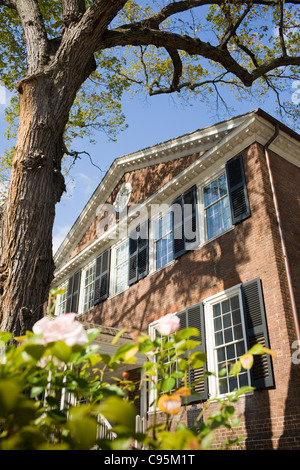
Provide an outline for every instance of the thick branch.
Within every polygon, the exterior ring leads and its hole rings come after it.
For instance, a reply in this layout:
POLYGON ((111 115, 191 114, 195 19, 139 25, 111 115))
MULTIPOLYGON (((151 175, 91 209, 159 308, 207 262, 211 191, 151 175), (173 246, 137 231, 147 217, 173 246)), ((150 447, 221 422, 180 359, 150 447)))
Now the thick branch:
POLYGON ((16 7, 21 21, 22 26, 27 49, 28 75, 37 73, 41 71, 47 60, 48 41, 45 27, 38 3, 36 0, 15 0, 16 7))
POLYGON ((163 47, 170 50, 172 49, 184 51, 190 55, 199 55, 203 57, 219 63, 228 71, 232 72, 243 82, 245 86, 251 86, 253 80, 252 75, 233 58, 227 50, 223 50, 208 43, 204 42, 199 39, 159 30, 154 30, 146 28, 140 28, 135 25, 127 28, 120 28, 106 32, 103 36, 103 40, 99 43, 99 49, 112 48, 110 47, 131 45, 135 46, 144 45, 153 45, 157 47, 163 47))
POLYGON ((147 28, 142 28, 136 25, 131 25, 126 29, 123 27, 108 31, 103 36, 102 40, 99 44, 99 49, 112 48, 110 47, 131 45, 135 46, 146 45, 153 45, 157 47, 163 47, 167 49, 174 49, 184 51, 190 55, 197 55, 218 63, 223 66, 225 70, 234 74, 245 86, 250 87, 256 79, 281 66, 300 65, 300 57, 284 56, 272 59, 257 67, 253 71, 249 71, 238 63, 225 48, 225 50, 202 41, 199 39, 159 30, 154 30, 147 28))
POLYGON ((66 28, 67 27, 68 27, 79 22, 86 10, 85 4, 85 0, 62 0, 63 16, 63 22, 66 28))

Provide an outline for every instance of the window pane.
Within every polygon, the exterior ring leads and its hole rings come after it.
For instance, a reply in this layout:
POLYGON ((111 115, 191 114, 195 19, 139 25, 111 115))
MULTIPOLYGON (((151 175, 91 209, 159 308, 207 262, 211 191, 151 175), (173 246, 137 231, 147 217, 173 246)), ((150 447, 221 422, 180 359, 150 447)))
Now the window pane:
POLYGON ((171 213, 168 213, 155 222, 155 235, 156 257, 156 270, 164 266, 174 259, 173 248, 173 235, 171 219, 171 213))
POLYGON ((210 239, 220 234, 231 227, 231 218, 229 202, 227 191, 227 186, 225 173, 204 188, 204 204, 206 211, 206 219, 207 237, 210 239))

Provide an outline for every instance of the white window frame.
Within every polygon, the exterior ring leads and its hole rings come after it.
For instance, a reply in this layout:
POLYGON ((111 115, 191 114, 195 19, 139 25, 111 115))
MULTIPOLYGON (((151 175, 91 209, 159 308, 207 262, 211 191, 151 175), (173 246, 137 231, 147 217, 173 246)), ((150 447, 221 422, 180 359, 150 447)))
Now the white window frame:
POLYGON ((230 227, 218 234, 211 238, 208 238, 207 230, 206 211, 204 203, 204 188, 224 174, 226 179, 227 189, 227 195, 229 199, 228 189, 228 185, 225 167, 223 166, 220 168, 200 183, 199 183, 197 188, 198 190, 198 209, 197 213, 198 217, 198 226, 199 232, 200 246, 217 238, 229 231, 233 229, 232 220, 230 227))
MULTIPOLYGON (((175 258, 174 257, 174 250, 173 252, 173 256, 172 260, 171 260, 164 265, 158 268, 157 265, 157 241, 163 238, 162 236, 161 238, 156 240, 155 235, 155 227, 157 222, 161 219, 169 214, 171 214, 171 206, 169 206, 168 210, 159 213, 151 222, 152 222, 151 237, 152 257, 151 255, 152 261, 152 270, 154 271, 158 271, 165 268, 167 266, 174 262, 175 258)), ((171 233, 174 232, 172 227, 172 229, 167 233, 171 233)))
POLYGON ((110 290, 111 294, 110 297, 111 297, 115 296, 128 289, 129 286, 127 277, 127 285, 121 290, 117 292, 116 291, 117 286, 116 277, 117 268, 116 263, 116 258, 117 250, 123 246, 123 245, 128 244, 128 256, 127 260, 128 268, 129 270, 129 238, 127 238, 122 240, 112 247, 111 252, 111 259, 110 282, 110 290))
POLYGON ((56 302, 54 315, 57 316, 61 315, 66 313, 66 309, 62 314, 60 311, 60 307, 63 302, 64 302, 65 306, 65 310, 66 308, 67 298, 68 280, 66 281, 58 287, 58 290, 63 290, 64 288, 65 292, 62 294, 58 294, 56 298, 56 302), (64 299, 62 298, 65 297, 64 299))
MULTIPOLYGON (((84 308, 85 298, 85 292, 86 288, 85 283, 85 279, 87 271, 92 268, 95 269, 96 259, 93 259, 92 261, 85 266, 82 270, 81 277, 80 290, 79 297, 79 301, 78 314, 82 314, 85 313, 92 308, 93 308, 93 305, 87 309, 84 308)), ((95 278, 92 282, 94 286, 95 278)), ((91 284, 92 283, 88 284, 91 285, 91 284)))
MULTIPOLYGON (((219 303, 232 297, 238 295, 241 315, 241 320, 245 350, 247 353, 246 333, 243 308, 243 303, 241 291, 241 284, 240 284, 210 297, 204 300, 204 313, 205 319, 206 341, 207 367, 208 371, 218 373, 217 366, 216 348, 214 342, 214 332, 213 309, 213 305, 219 303)), ((209 392, 210 398, 220 398, 232 393, 220 394, 218 384, 218 377, 212 375, 208 377, 209 385, 209 392)), ((248 383, 251 384, 250 375, 250 371, 247 369, 248 383)))

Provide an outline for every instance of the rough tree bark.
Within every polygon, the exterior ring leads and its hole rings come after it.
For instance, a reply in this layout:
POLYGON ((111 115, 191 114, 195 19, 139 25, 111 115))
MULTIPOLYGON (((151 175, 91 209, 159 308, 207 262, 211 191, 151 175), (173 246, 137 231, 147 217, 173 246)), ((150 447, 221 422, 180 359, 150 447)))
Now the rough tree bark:
POLYGON ((65 1, 64 19, 65 23, 64 35, 57 45, 54 56, 51 42, 47 41, 36 0, 17 0, 14 5, 18 10, 23 26, 28 56, 28 76, 17 85, 20 101, 20 119, 7 203, 2 215, 2 247, 0 271, 0 312, 1 330, 10 331, 16 336, 24 335, 43 314, 53 276, 54 268, 52 253, 52 232, 55 213, 55 205, 60 199, 65 188, 64 179, 61 173, 61 162, 64 152, 63 136, 69 113, 77 92, 80 87, 95 68, 93 53, 95 49, 94 41, 105 29, 125 1, 111 2, 110 8, 105 1, 97 1, 94 5, 95 11, 89 11, 85 18, 84 2, 80 0, 65 1), (81 29, 75 26, 81 18, 81 29))
POLYGON ((55 204, 59 201, 64 190, 64 181, 61 171, 61 162, 64 152, 63 136, 69 113, 79 88, 95 68, 94 53, 98 50, 127 45, 138 46, 151 45, 164 48, 169 54, 173 65, 173 79, 170 87, 156 90, 150 89, 150 94, 179 91, 183 87, 201 87, 201 83, 181 83, 182 67, 179 51, 183 51, 191 56, 199 56, 221 64, 224 74, 230 73, 248 88, 260 77, 268 78, 267 74, 283 66, 300 66, 300 57, 298 53, 289 54, 284 32, 290 19, 284 19, 284 4, 300 5, 300 0, 248 0, 228 2, 221 0, 180 0, 167 3, 157 12, 142 20, 114 27, 112 22, 128 0, 93 0, 87 9, 85 0, 61 0, 62 14, 61 37, 52 40, 48 37, 38 0, 0 0, 0 7, 14 9, 20 17, 27 54, 27 76, 17 84, 20 100, 20 120, 7 204, 0 210, 0 329, 10 331, 15 335, 22 335, 42 316, 54 270, 52 255, 52 231, 55 212, 55 204), (271 58, 266 54, 265 59, 257 58, 253 51, 237 37, 237 29, 255 5, 263 5, 273 9, 280 6, 279 26, 280 50, 271 58), (219 6, 224 12, 225 30, 217 45, 213 45, 193 35, 180 34, 162 27, 163 22, 176 14, 209 5, 219 6), (230 42, 252 60, 249 69, 232 54, 228 46, 230 42), (233 5, 238 8, 238 16, 229 14, 233 5))

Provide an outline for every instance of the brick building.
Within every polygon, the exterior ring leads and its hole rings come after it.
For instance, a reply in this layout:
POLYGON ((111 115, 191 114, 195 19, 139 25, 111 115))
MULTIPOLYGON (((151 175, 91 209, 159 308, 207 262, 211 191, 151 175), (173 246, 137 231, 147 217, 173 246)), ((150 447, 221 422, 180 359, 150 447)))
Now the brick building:
MULTIPOLYGON (((253 344, 260 342, 274 351, 278 357, 257 357, 251 372, 243 370, 236 380, 225 376, 219 381, 213 376, 206 379, 191 400, 186 419, 188 423, 208 398, 221 396, 239 386, 250 384, 256 387, 256 391, 241 398, 236 411, 242 419, 238 433, 245 435, 244 447, 248 449, 300 449, 300 405, 299 390, 300 368, 298 355, 300 292, 300 223, 300 136, 258 108, 252 112, 116 159, 74 224, 55 256, 56 269, 53 287, 66 287, 66 292, 57 299, 56 315, 75 310, 82 322, 104 326, 101 341, 110 349, 110 335, 125 327, 155 334, 155 326, 160 317, 169 312, 179 315, 182 325, 197 326, 201 332, 202 348, 207 354, 207 369, 215 372, 224 361, 236 359, 253 344)), ((151 417, 147 394, 144 389, 138 404, 140 414, 151 417)), ((203 370, 196 370, 191 380, 202 375, 203 370)), ((132 374, 139 374, 136 364, 132 374)))

